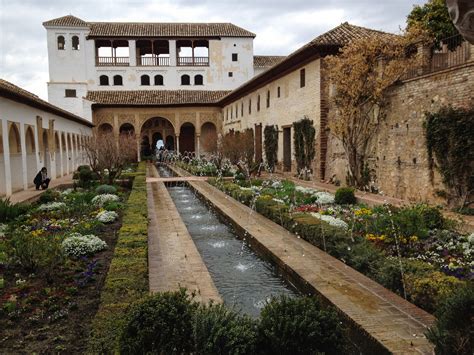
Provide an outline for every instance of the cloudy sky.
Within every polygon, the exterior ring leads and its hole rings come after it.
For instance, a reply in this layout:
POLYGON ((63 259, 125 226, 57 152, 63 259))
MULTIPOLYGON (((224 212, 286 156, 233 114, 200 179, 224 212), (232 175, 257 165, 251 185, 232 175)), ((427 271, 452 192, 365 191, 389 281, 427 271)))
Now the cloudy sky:
POLYGON ((42 25, 43 21, 70 14, 87 21, 179 22, 231 22, 257 34, 254 44, 255 54, 286 55, 320 34, 346 21, 353 24, 391 32, 396 32, 405 26, 405 18, 415 4, 423 4, 427 0, 220 0, 216 1, 208 0, 0 0, 0 77, 12 82, 47 100, 48 63, 47 58, 46 32, 42 25))

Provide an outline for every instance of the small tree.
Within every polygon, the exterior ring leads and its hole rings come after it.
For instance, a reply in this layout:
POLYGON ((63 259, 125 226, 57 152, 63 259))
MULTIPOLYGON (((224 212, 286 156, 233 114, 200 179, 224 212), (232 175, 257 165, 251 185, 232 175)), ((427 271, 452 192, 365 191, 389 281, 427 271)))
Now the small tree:
POLYGON ((316 153, 315 148, 315 139, 316 131, 313 125, 313 121, 305 117, 298 121, 293 123, 294 133, 294 138, 295 156, 297 164, 297 168, 298 174, 304 174, 304 178, 307 179, 308 178, 308 174, 312 171, 311 167, 316 153))
POLYGON ((272 173, 274 170, 277 162, 278 144, 278 126, 274 125, 267 125, 264 129, 264 147, 265 151, 266 161, 272 173))
POLYGON ((335 92, 332 96, 332 102, 336 108, 336 114, 329 123, 332 135, 341 140, 348 163, 348 183, 361 188, 365 188, 366 182, 365 174, 367 153, 369 142, 374 135, 380 122, 385 116, 385 108, 387 101, 387 93, 408 71, 423 65, 415 50, 416 46, 425 44, 428 39, 426 32, 418 28, 413 27, 411 31, 402 36, 380 34, 354 40, 342 49, 340 55, 327 58, 329 76, 335 92))
POLYGON ((137 144, 136 137, 131 134, 122 134, 116 139, 112 133, 95 134, 83 143, 83 149, 87 159, 91 168, 97 175, 102 183, 112 184, 117 177, 121 174, 122 170, 126 164, 136 161, 137 155, 137 144))
POLYGON ((250 128, 240 132, 231 131, 224 136, 221 141, 220 148, 224 157, 230 160, 231 163, 237 166, 240 172, 248 179, 255 168, 254 159, 255 150, 254 149, 254 137, 253 130, 250 128))

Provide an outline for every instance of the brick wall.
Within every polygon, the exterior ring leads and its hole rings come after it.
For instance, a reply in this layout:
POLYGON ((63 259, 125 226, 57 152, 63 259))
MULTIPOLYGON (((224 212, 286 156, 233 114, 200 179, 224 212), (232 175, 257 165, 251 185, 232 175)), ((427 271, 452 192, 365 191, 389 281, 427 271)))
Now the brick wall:
MULTIPOLYGON (((436 191, 444 189, 439 174, 435 171, 433 177, 428 166, 428 160, 423 125, 425 118, 425 112, 434 112, 444 105, 451 105, 455 107, 460 107, 474 104, 474 61, 462 66, 406 81, 392 90, 390 97, 386 119, 381 122, 377 134, 371 139, 369 164, 375 176, 374 185, 386 195, 413 201, 428 201, 437 203, 444 202, 437 196, 436 191)), ((345 181, 347 163, 344 156, 341 144, 335 138, 329 136, 326 170, 326 178, 337 177, 341 182, 345 181)), ((329 117, 334 116, 334 110, 330 108, 329 117)))

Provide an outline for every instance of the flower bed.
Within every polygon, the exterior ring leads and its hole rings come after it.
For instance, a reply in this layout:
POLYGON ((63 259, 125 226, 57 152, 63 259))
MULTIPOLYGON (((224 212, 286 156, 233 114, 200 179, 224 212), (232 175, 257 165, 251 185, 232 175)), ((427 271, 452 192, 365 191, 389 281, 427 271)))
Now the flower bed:
POLYGON ((474 236, 468 236, 457 233, 452 222, 444 219, 438 209, 422 205, 399 208, 385 205, 371 208, 361 205, 334 205, 334 196, 317 190, 296 186, 293 182, 261 180, 226 182, 212 178, 209 182, 236 199, 316 246, 322 249, 395 292, 403 296, 417 305, 431 312, 458 287, 468 282, 472 282, 474 262, 473 263, 474 236))
MULTIPOLYGON (((0 348, 6 353, 38 353, 48 349, 52 352, 81 353, 87 349, 85 340, 88 336, 92 319, 97 310, 104 279, 117 237, 116 232, 120 226, 121 208, 121 201, 126 201, 128 194, 127 189, 119 188, 117 194, 112 197, 115 202, 114 223, 110 218, 102 222, 96 217, 100 213, 111 214, 92 202, 99 196, 93 187, 86 189, 68 189, 60 193, 54 190, 48 190, 41 195, 39 205, 22 206, 21 212, 13 218, 11 213, 4 215, 9 218, 0 219, 0 348)), ((16 211, 18 206, 10 206, 11 211, 16 211)))

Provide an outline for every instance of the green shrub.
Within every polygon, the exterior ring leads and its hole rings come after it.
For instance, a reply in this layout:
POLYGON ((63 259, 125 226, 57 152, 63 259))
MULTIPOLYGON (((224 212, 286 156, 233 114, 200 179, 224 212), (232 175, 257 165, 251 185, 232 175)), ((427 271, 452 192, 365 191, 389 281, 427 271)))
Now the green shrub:
POLYGON ((106 210, 109 211, 117 211, 123 208, 123 206, 120 202, 116 202, 112 201, 107 203, 102 207, 106 210))
POLYGON ((96 193, 99 194, 116 194, 117 192, 117 191, 116 187, 109 185, 105 185, 105 184, 103 185, 99 185, 95 190, 96 193))
POLYGON ((355 204, 357 201, 355 195, 355 189, 347 187, 338 188, 335 194, 335 203, 341 205, 351 204, 355 204))
POLYGON ((159 293, 151 296, 133 305, 128 309, 125 321, 125 325, 120 336, 120 349, 121 353, 130 354, 152 353, 159 354, 174 354, 191 353, 193 349, 193 320, 197 307, 197 303, 193 302, 191 297, 187 294, 185 290, 181 289, 180 291, 159 293))
POLYGON ((207 307, 201 307, 196 314, 194 325, 194 336, 195 350, 196 354, 208 355, 221 354, 255 354, 256 350, 257 336, 257 322, 247 316, 243 316, 234 311, 230 310, 223 305, 211 305, 207 307))
POLYGON ((332 309, 322 307, 319 300, 313 297, 305 297, 297 298, 281 297, 273 300, 265 306, 261 313, 259 328, 260 351, 265 354, 313 354, 317 353, 338 354, 343 353, 343 330, 337 313, 332 309))
POLYGON ((445 224, 445 220, 439 207, 432 207, 428 205, 424 204, 420 204, 415 207, 419 210, 422 217, 423 222, 426 228, 431 229, 439 229, 443 228, 445 224))
POLYGON ((77 170, 73 175, 73 179, 77 180, 77 186, 85 188, 90 188, 94 182, 98 180, 98 177, 96 173, 91 170, 89 166, 85 165, 81 166, 79 166, 77 170))
POLYGON ((58 191, 50 189, 48 189, 41 194, 39 198, 39 202, 43 204, 46 203, 52 202, 58 200, 60 196, 60 194, 58 191))
POLYGON ((9 199, 0 199, 0 223, 5 223, 13 220, 25 213, 32 207, 26 204, 18 203, 11 203, 9 199))
POLYGON ((436 354, 448 354, 471 355, 474 348, 474 324, 473 320, 474 310, 474 284, 470 283, 459 289, 449 297, 442 302, 436 312, 436 322, 427 332, 427 337, 435 346, 435 350, 436 354))
POLYGON ((410 273, 406 274, 405 281, 407 292, 411 301, 429 312, 433 312, 439 308, 440 304, 458 288, 464 284, 464 282, 452 276, 448 276, 443 273, 435 271, 422 276, 410 273))

